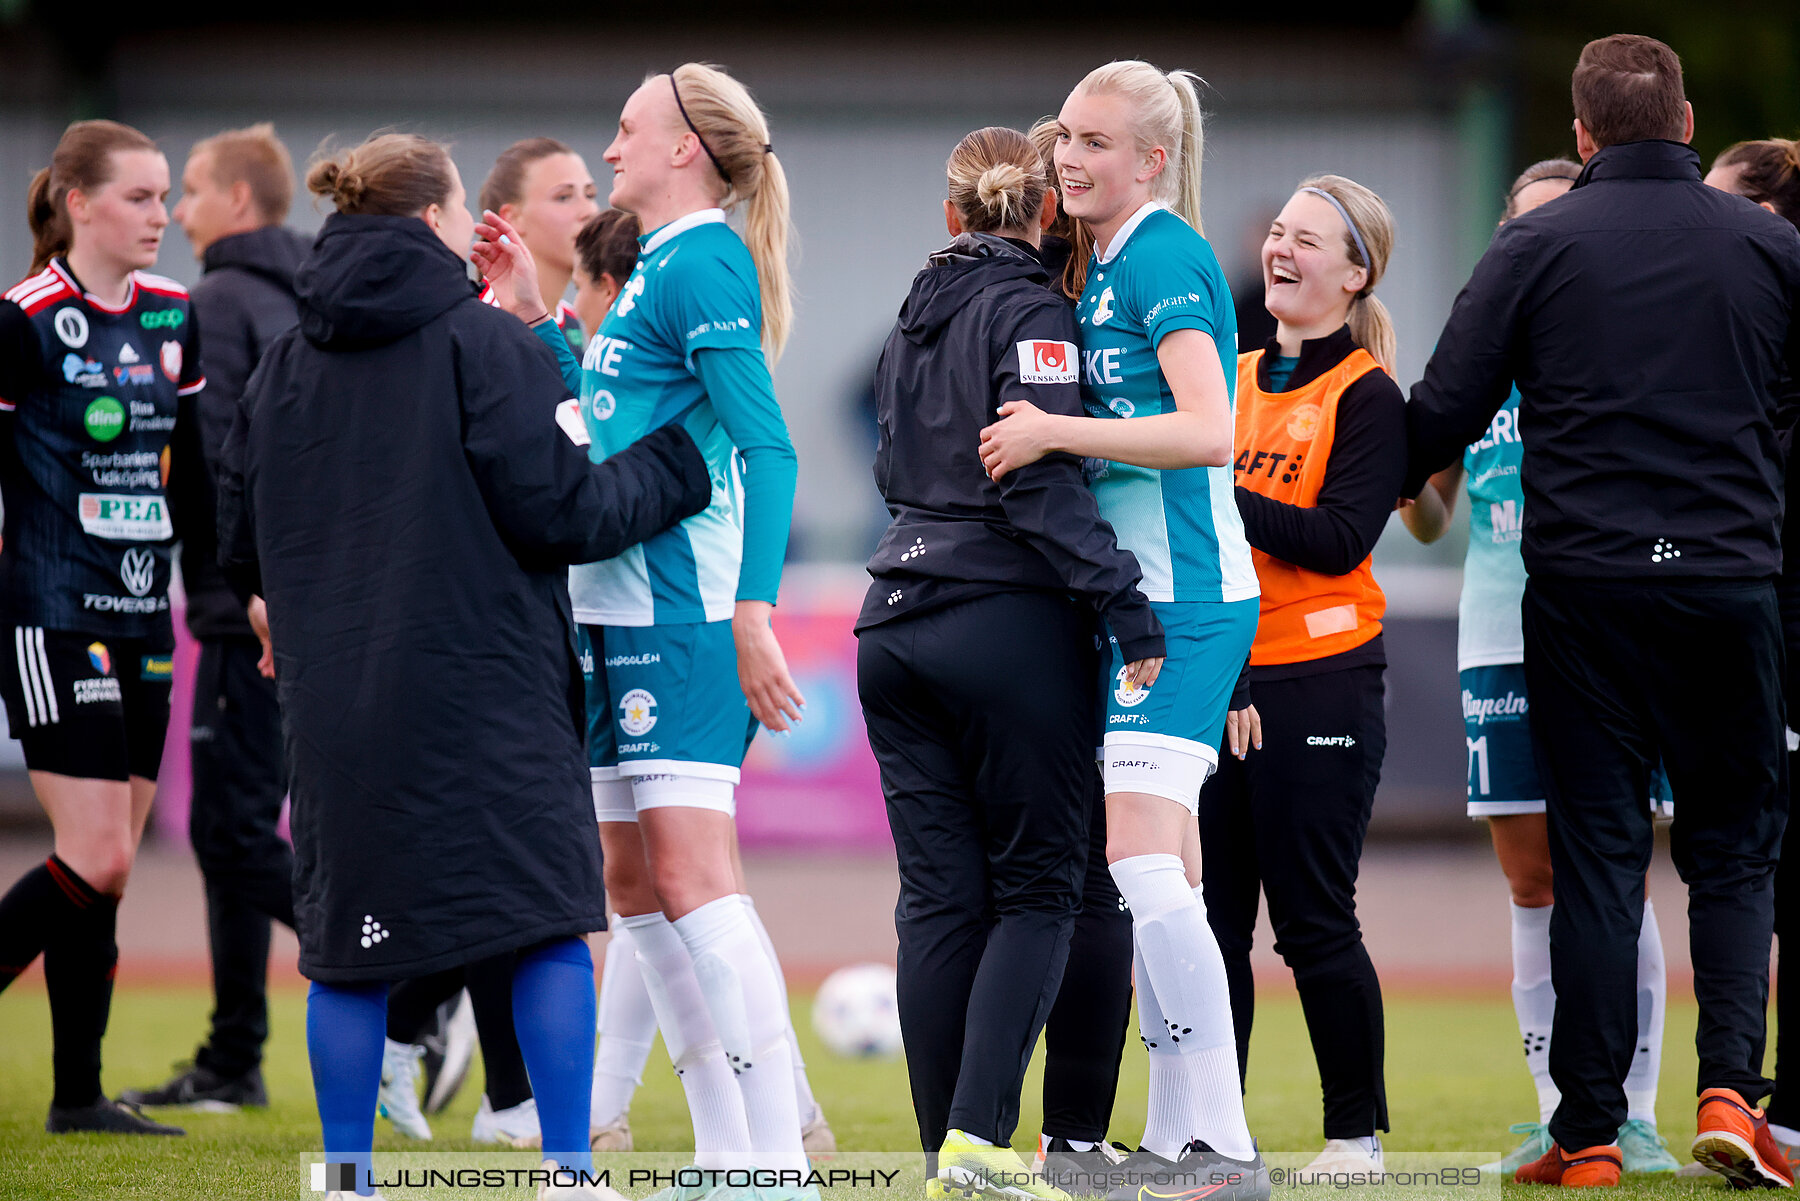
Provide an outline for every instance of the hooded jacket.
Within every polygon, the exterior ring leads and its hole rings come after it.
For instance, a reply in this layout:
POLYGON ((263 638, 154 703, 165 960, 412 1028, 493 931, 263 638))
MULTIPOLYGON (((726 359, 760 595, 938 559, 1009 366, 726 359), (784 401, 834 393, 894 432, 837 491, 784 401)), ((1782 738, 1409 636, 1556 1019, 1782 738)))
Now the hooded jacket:
POLYGON ((988 477, 979 457, 980 433, 1007 400, 1027 400, 1049 413, 1082 416, 1076 324, 1070 306, 1051 290, 1051 273, 1027 245, 989 234, 963 234, 931 258, 915 279, 876 369, 876 401, 879 435, 874 477, 893 518, 867 567, 875 579, 856 628, 907 618, 968 597, 1006 588, 1066 592, 1088 603, 1106 620, 1127 661, 1164 655, 1163 629, 1137 586, 1142 575, 1134 555, 1120 548, 1084 481, 1080 461, 1060 453, 1008 474, 998 484, 988 477))
POLYGON ((248 384, 220 459, 220 559, 239 590, 260 591, 268 605, 291 782, 296 914, 303 973, 322 982, 395 980, 604 926, 604 907, 582 732, 583 698, 565 575, 568 564, 610 557, 704 507, 711 495, 705 463, 687 433, 672 424, 597 465, 555 421, 566 392, 549 350, 515 318, 478 302, 460 261, 416 218, 332 215, 295 280, 301 324, 274 341, 248 384))
POLYGON ((302 233, 279 226, 268 226, 214 240, 203 253, 203 278, 191 289, 191 303, 198 322, 207 332, 200 356, 209 386, 192 399, 192 408, 178 424, 172 456, 183 464, 171 477, 173 514, 181 544, 181 571, 187 599, 186 622, 196 639, 254 638, 245 611, 217 566, 215 473, 221 449, 245 386, 266 348, 299 319, 293 278, 311 243, 302 233), (204 470, 189 470, 193 463, 204 463, 204 470))

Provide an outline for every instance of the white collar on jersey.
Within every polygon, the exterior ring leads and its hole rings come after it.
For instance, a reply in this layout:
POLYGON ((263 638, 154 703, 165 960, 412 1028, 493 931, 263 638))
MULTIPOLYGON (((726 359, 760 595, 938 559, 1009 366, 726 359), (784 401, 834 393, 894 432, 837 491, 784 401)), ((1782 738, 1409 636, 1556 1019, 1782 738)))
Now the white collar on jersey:
POLYGON ((1117 232, 1103 253, 1097 255, 1097 262, 1102 265, 1108 264, 1124 246, 1143 220, 1157 210, 1169 210, 1170 206, 1159 200, 1151 200, 1140 207, 1117 232))
POLYGON ((725 223, 726 214, 721 208, 711 208, 690 213, 666 224, 652 233, 643 243, 642 253, 649 254, 679 234, 707 223, 725 223))

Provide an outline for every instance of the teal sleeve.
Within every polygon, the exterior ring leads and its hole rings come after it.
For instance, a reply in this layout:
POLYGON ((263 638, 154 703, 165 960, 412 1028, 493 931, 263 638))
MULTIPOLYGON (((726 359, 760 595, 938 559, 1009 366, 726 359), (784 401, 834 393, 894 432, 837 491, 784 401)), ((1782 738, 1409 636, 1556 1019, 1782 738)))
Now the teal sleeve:
POLYGON ((570 396, 581 397, 581 373, 580 366, 562 330, 553 319, 543 321, 530 328, 551 350, 556 357, 560 373, 570 396))
POLYGON ((776 602, 789 531, 797 478, 797 461, 761 349, 712 347, 693 352, 693 370, 704 389, 721 426, 744 459, 743 555, 736 599, 776 602))

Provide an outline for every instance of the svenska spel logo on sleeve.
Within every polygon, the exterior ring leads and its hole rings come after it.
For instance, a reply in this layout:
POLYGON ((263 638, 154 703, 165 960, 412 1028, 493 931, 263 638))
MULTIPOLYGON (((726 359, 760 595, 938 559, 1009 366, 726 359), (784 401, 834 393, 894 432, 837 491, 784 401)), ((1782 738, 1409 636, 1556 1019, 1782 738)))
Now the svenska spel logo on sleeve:
POLYGON ((1033 384, 1076 383, 1077 379, 1076 367, 1077 353, 1074 344, 1065 341, 1047 340, 1027 340, 1017 344, 1021 382, 1033 384))

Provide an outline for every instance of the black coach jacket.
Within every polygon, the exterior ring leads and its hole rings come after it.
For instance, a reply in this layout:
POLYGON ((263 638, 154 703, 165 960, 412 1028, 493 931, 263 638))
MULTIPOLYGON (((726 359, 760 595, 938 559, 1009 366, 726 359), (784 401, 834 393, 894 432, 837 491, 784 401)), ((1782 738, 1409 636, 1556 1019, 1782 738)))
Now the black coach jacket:
POLYGON ((272 344, 249 383, 222 453, 219 488, 221 558, 235 584, 267 598, 291 783, 296 915, 303 974, 325 982, 395 980, 604 926, 604 906, 584 744, 583 699, 565 571, 570 564, 609 558, 705 507, 712 495, 706 464, 687 433, 671 424, 598 465, 558 427, 555 412, 567 393, 549 349, 516 318, 478 302, 459 261, 418 218, 332 215, 296 279, 302 324, 272 344))
POLYGON ((299 320, 293 278, 311 243, 304 235, 278 225, 216 239, 203 254, 204 275, 191 290, 191 306, 206 336, 200 353, 208 387, 192 398, 192 410, 178 427, 176 458, 183 463, 204 462, 207 469, 173 472, 171 482, 189 629, 196 639, 255 638, 244 608, 223 577, 217 564, 215 467, 243 390, 264 349, 299 320))
POLYGON ((1800 238, 1793 225, 1742 198, 1703 185, 1697 153, 1676 141, 1645 141, 1605 147, 1591 158, 1570 193, 1502 226, 1456 302, 1440 341, 1407 407, 1409 450, 1408 497, 1482 434, 1515 380, 1519 386, 1525 504, 1522 552, 1529 573, 1586 578, 1767 578, 1778 573, 1784 469, 1777 446, 1775 414, 1784 373, 1800 369, 1800 238))
POLYGON ((867 567, 875 580, 856 628, 911 616, 950 600, 1006 588, 1066 592, 1088 603, 1106 620, 1127 662, 1164 655, 1163 629, 1137 586, 1142 574, 1134 556, 1120 547, 1084 481, 1079 460, 1056 454, 992 482, 979 459, 980 432, 1008 399, 1028 400, 1047 412, 1081 416, 1077 327, 1070 306, 1051 289, 1051 273, 1027 245, 989 234, 964 234, 933 256, 915 279, 876 369, 876 406, 880 432, 874 477, 893 518, 867 567))

